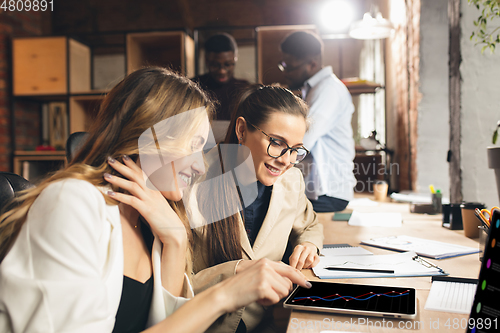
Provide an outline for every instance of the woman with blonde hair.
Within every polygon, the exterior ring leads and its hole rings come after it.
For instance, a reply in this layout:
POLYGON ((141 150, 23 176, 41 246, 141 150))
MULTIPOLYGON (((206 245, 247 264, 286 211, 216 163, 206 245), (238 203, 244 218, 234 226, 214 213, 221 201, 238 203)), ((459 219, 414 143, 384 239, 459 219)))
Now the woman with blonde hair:
POLYGON ((221 315, 256 301, 269 305, 287 295, 293 283, 310 286, 301 274, 289 266, 262 261, 244 273, 211 288, 193 298, 190 280, 191 266, 191 235, 180 200, 183 194, 182 188, 204 173, 205 167, 201 151, 208 137, 209 127, 207 110, 213 107, 203 92, 187 79, 160 68, 145 68, 132 73, 111 90, 105 99, 87 140, 70 164, 18 198, 16 207, 0 216, 0 332, 137 332, 141 331, 202 332, 221 315))

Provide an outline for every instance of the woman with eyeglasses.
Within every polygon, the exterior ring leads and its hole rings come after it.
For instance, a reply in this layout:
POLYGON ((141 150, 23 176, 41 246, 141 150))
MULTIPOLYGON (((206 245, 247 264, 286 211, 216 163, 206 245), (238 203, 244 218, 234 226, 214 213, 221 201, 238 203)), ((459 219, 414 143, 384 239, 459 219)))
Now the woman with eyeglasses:
MULTIPOLYGON (((242 94, 235 108, 224 144, 243 145, 251 154, 257 182, 257 194, 255 200, 249 206, 242 200, 242 211, 223 220, 194 230, 194 284, 195 292, 199 292, 212 285, 233 275, 238 275, 254 265, 257 259, 266 258, 275 261, 281 261, 287 249, 291 255, 287 258, 290 265, 298 270, 315 266, 319 261, 318 252, 322 247, 323 235, 322 226, 318 221, 311 204, 305 195, 305 186, 302 174, 299 169, 292 167, 305 158, 309 151, 301 143, 308 126, 307 119, 308 109, 304 102, 288 90, 282 87, 257 85, 250 88, 242 94)), ((260 305, 253 303, 215 323, 208 332, 273 332, 273 327, 270 311, 260 305)))

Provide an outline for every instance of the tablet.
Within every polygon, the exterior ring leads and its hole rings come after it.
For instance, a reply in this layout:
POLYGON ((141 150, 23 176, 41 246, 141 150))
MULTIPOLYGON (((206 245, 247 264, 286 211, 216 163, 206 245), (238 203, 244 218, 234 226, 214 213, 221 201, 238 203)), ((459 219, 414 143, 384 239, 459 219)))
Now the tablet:
POLYGON ((299 310, 318 311, 323 312, 397 318, 402 318, 411 319, 416 317, 417 311, 416 293, 414 288, 408 288, 350 284, 310 281, 312 284, 312 288, 308 289, 298 286, 290 295, 284 303, 284 307, 299 310))

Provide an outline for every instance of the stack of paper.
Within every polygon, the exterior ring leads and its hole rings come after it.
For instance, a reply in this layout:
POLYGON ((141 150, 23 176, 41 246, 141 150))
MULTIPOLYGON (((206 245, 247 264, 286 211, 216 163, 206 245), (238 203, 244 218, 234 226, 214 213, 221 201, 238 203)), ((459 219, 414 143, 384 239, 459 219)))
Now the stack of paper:
POLYGON ((475 253, 479 253, 479 249, 436 241, 423 239, 409 236, 402 235, 400 236, 395 236, 372 239, 360 242, 363 244, 388 249, 399 251, 415 251, 418 255, 435 259, 442 259, 475 253))

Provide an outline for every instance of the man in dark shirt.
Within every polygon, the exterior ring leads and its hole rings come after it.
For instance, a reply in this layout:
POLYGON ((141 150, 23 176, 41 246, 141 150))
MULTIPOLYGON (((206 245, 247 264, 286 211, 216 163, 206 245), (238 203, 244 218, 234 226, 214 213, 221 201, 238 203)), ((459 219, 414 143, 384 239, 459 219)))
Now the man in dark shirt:
POLYGON ((250 84, 248 81, 234 78, 234 71, 238 53, 236 41, 232 36, 226 33, 220 33, 209 38, 205 43, 205 60, 208 73, 194 78, 193 81, 198 82, 202 88, 211 94, 212 98, 216 99, 219 104, 217 107, 215 119, 220 120, 230 120, 233 104, 240 91, 250 84))

